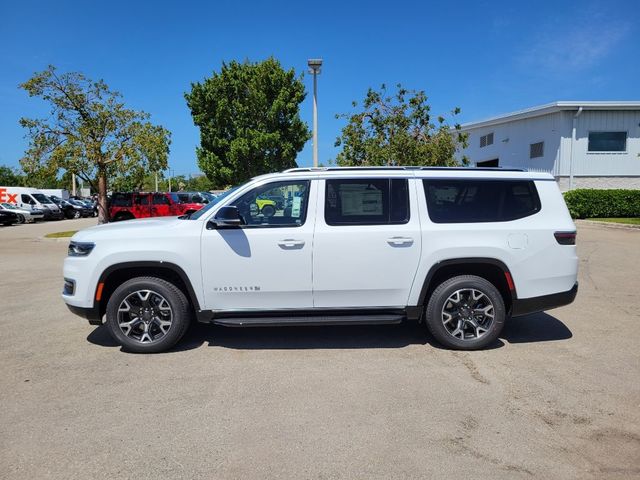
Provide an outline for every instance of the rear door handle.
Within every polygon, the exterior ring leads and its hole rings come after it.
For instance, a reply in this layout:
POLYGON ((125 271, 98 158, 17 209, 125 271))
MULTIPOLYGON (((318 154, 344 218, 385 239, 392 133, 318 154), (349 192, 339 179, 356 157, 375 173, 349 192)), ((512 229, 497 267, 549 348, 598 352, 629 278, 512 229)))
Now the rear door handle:
POLYGON ((387 239, 387 243, 392 246, 409 246, 413 244, 414 242, 413 238, 396 236, 397 237, 392 237, 387 239))
POLYGON ((305 244, 305 240, 285 239, 280 241, 279 240, 278 244, 281 248, 285 249, 289 249, 302 248, 305 244))

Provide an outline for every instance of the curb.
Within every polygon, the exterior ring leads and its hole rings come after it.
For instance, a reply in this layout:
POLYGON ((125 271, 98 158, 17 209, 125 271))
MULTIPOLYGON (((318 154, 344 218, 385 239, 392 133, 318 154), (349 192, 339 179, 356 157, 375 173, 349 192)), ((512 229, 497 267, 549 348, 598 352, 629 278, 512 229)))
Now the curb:
POLYGON ((620 229, 640 231, 640 225, 625 224, 619 223, 609 222, 605 222, 583 219, 579 220, 574 220, 578 225, 583 224, 598 226, 602 226, 611 228, 620 229))

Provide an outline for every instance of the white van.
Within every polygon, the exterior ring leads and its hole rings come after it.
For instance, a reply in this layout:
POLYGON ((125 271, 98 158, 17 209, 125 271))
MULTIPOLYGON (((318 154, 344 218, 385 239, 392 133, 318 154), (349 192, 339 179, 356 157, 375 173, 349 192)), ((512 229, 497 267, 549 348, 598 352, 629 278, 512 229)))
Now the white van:
POLYGON ((26 187, 8 187, 0 186, 0 203, 5 202, 13 204, 20 208, 31 210, 35 209, 43 211, 45 220, 54 219, 63 219, 64 215, 58 206, 49 198, 38 189, 26 187))

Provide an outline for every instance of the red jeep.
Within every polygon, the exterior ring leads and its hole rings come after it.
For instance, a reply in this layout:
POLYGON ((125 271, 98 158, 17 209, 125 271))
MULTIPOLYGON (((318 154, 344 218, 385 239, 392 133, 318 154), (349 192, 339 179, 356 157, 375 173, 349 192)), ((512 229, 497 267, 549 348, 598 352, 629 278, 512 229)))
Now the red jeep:
POLYGON ((162 216, 177 216, 186 214, 190 214, 202 208, 204 204, 196 203, 181 203, 177 193, 156 193, 136 192, 134 193, 113 193, 109 205, 109 216, 112 221, 116 221, 127 220, 137 218, 142 218, 162 216))

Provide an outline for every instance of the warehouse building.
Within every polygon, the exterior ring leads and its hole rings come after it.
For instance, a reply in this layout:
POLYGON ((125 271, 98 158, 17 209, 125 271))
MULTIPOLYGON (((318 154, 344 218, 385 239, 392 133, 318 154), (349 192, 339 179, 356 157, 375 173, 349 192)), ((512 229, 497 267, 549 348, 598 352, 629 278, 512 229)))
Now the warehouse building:
POLYGON ((598 101, 576 102, 560 101, 462 125, 462 130, 469 134, 468 147, 460 152, 459 156, 466 155, 472 166, 520 168, 538 172, 548 172, 555 176, 562 191, 577 188, 640 188, 640 101, 626 101, 612 102, 598 101))

